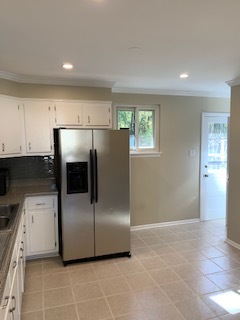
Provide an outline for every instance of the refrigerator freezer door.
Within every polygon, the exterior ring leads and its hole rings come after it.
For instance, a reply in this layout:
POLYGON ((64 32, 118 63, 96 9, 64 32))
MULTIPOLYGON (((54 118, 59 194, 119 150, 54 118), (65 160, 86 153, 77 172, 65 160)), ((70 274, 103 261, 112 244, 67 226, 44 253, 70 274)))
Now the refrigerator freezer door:
POLYGON ((97 182, 98 186, 97 191, 97 199, 95 205, 95 255, 98 256, 117 253, 130 252, 130 225, 129 202, 129 130, 94 130, 93 134, 94 150, 96 150, 97 164, 97 182))
POLYGON ((88 130, 74 130, 76 129, 66 130, 59 130, 59 148, 61 163, 61 213, 62 235, 62 249, 63 261, 67 261, 95 256, 94 255, 94 223, 93 206, 90 200, 91 198, 90 193, 91 189, 90 176, 90 165, 89 160, 92 147, 92 131, 88 130), (71 181, 74 188, 74 192, 71 192, 71 181), (67 168, 68 167, 69 176, 67 180, 67 168), (86 184, 86 169, 87 171, 87 186, 86 184), (80 189, 77 193, 78 182, 80 189), (81 174, 85 175, 81 178, 81 174))

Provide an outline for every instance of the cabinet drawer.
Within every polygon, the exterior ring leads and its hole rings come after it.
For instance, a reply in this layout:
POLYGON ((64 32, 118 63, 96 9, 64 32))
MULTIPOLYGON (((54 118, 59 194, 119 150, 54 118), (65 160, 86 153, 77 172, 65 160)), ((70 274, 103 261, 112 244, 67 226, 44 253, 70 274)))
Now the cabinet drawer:
POLYGON ((54 208, 54 197, 50 196, 48 197, 31 197, 27 198, 27 209, 31 210, 44 209, 49 209, 54 208))

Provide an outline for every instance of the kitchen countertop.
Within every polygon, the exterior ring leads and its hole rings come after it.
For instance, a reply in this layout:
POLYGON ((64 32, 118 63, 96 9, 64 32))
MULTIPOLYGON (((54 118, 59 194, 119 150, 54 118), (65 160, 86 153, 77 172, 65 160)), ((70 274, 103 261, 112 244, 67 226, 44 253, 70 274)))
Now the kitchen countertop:
POLYGON ((47 179, 43 180, 27 180, 11 181, 11 185, 6 195, 0 197, 0 204, 12 204, 19 203, 19 208, 15 219, 14 224, 10 232, 0 231, 0 247, 5 248, 0 259, 0 301, 1 301, 10 264, 13 251, 17 235, 19 223, 22 215, 24 202, 26 197, 48 195, 54 195, 58 194, 56 186, 53 179, 47 179))

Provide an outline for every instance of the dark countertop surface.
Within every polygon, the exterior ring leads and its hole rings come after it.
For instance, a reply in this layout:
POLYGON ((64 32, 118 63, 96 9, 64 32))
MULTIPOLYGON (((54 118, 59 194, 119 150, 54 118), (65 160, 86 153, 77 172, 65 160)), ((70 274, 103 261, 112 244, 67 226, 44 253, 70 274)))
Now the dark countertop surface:
POLYGON ((53 179, 46 179, 42 180, 21 180, 11 181, 11 185, 6 195, 0 197, 0 204, 12 204, 19 203, 18 211, 11 231, 0 231, 0 302, 1 302, 6 280, 16 239, 18 231, 19 224, 23 213, 23 209, 24 203, 26 197, 36 196, 53 195, 57 195, 58 193, 55 183, 53 179))

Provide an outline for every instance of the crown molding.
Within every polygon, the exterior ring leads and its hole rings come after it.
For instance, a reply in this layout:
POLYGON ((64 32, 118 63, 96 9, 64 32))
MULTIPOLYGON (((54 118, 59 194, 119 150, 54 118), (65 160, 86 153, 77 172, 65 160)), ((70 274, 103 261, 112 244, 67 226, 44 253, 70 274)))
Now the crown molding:
MULTIPOLYGON (((0 79, 10 80, 18 83, 33 84, 59 85, 74 86, 89 87, 93 87, 110 88, 113 93, 145 94, 152 95, 161 95, 182 96, 205 97, 226 98, 230 98, 230 92, 226 93, 199 91, 170 90, 156 89, 134 88, 117 87, 115 82, 86 79, 80 80, 81 79, 50 77, 30 76, 24 75, 20 75, 4 71, 0 71, 0 79)), ((229 86, 240 84, 240 78, 238 79, 226 82, 229 86)))
POLYGON ((211 92, 199 91, 191 91, 171 90, 153 89, 149 89, 131 88, 113 87, 112 90, 113 93, 119 93, 142 94, 161 95, 182 96, 206 97, 225 98, 229 98, 230 96, 230 92, 228 93, 211 92))
POLYGON ((231 87, 238 85, 240 85, 240 77, 236 78, 232 80, 226 82, 226 84, 227 84, 231 87))
POLYGON ((112 88, 115 84, 115 82, 108 81, 90 80, 86 79, 82 80, 76 79, 71 78, 71 79, 62 78, 54 77, 45 77, 35 76, 19 75, 12 73, 1 71, 0 72, 0 78, 3 79, 12 81, 20 83, 33 84, 37 84, 58 85, 79 86, 89 87, 93 87, 112 88))

